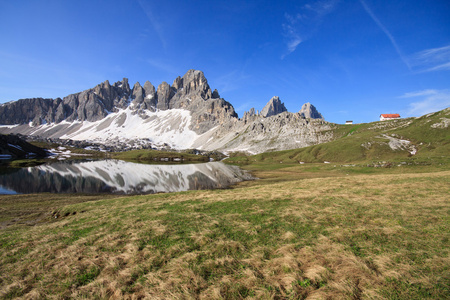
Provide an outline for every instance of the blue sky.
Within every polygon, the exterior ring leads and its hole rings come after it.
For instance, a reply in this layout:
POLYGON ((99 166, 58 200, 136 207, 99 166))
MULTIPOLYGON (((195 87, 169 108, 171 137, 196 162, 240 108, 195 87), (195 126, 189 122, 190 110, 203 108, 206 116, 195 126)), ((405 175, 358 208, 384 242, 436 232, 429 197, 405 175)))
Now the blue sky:
POLYGON ((148 80, 156 86, 165 81, 170 83, 190 69, 198 69, 203 71, 212 89, 217 88, 221 96, 232 103, 240 116, 252 107, 260 111, 273 95, 279 96, 291 113, 300 110, 303 103, 312 102, 329 122, 343 123, 347 120, 358 122, 376 121, 381 113, 400 113, 402 117, 418 116, 450 106, 450 2, 446 0, 416 0, 394 1, 363 0, 275 1, 205 1, 201 0, 159 1, 138 0, 120 1, 64 1, 28 0, 14 1, 0 0, 0 103, 30 97, 60 98, 89 88, 108 79, 111 83, 127 77, 132 86, 137 80, 142 84, 148 80))

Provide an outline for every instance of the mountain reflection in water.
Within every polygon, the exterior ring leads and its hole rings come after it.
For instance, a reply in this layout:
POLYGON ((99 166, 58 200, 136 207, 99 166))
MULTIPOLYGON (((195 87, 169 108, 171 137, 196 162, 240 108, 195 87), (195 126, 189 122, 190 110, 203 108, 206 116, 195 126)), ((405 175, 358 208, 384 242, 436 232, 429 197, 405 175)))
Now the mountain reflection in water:
POLYGON ((98 161, 88 161, 60 162, 20 169, 14 172, 9 171, 4 174, 0 174, 0 194, 4 190, 14 191, 18 193, 40 193, 44 192, 57 193, 105 193, 128 194, 146 194, 162 192, 174 192, 191 190, 223 188, 243 180, 251 179, 251 176, 235 166, 226 165, 220 162, 213 162, 198 164, 160 165, 151 165, 134 163, 117 160, 102 160, 98 161))

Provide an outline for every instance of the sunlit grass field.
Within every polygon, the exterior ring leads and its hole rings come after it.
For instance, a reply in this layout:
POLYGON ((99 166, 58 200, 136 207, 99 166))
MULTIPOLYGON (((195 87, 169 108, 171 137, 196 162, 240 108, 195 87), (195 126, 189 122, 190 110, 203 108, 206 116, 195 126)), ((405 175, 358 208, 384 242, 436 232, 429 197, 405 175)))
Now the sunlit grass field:
MULTIPOLYGON (((229 189, 198 191, 140 196, 86 195, 65 195, 49 194, 0 196, 0 298, 47 299, 373 299, 448 299, 450 294, 450 133, 448 126, 450 109, 422 117, 335 127, 335 141, 305 148, 252 155, 234 154, 226 162, 240 165, 251 172, 258 180, 243 182, 229 189), (411 148, 393 149, 388 143, 392 137, 405 140, 417 151, 412 155, 411 148)), ((152 161, 156 158, 179 158, 180 154, 140 150, 117 154, 119 159, 152 161)), ((208 158, 185 152, 182 159, 195 160, 208 158)))
MULTIPOLYGON (((49 213, 29 227, 27 222, 10 222, 0 232, 0 296, 3 300, 18 297, 29 299, 67 299, 71 298, 112 299, 371 299, 443 299, 449 296, 450 270, 449 242, 450 206, 450 170, 441 164, 429 166, 413 165, 390 168, 369 168, 365 166, 349 166, 317 164, 287 164, 275 163, 246 165, 260 180, 245 182, 231 189, 102 199, 80 203, 71 196, 55 195, 46 207, 49 213)), ((1 202, 0 215, 4 221, 11 221, 13 207, 1 202)), ((21 196, 22 206, 28 201, 32 207, 49 195, 21 196)), ((4 201, 14 201, 14 196, 2 196, 4 201)))

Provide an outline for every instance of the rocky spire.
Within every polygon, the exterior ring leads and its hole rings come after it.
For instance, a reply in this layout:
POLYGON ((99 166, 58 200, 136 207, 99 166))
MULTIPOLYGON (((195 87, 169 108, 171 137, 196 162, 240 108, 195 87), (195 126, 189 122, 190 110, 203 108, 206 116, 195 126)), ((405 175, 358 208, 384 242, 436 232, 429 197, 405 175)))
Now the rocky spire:
POLYGON ((145 92, 145 95, 143 108, 152 111, 156 110, 157 104, 157 99, 155 87, 148 81, 146 81, 143 88, 145 92))
POLYGON ((284 105, 280 100, 278 96, 273 96, 270 100, 266 105, 261 111, 260 115, 264 117, 267 117, 279 114, 280 113, 287 111, 286 107, 284 105))
POLYGON ((310 102, 304 104, 299 112, 303 117, 307 118, 316 119, 320 119, 324 120, 323 116, 321 114, 310 102))
POLYGON ((181 84, 183 89, 183 93, 182 94, 186 95, 195 92, 199 92, 201 97, 206 100, 212 97, 212 92, 205 77, 203 72, 198 70, 194 70, 190 69, 179 81, 178 85, 181 84))
POLYGON ((167 82, 164 81, 158 86, 157 91, 157 97, 158 101, 157 104, 157 108, 161 110, 165 110, 169 109, 169 105, 170 101, 174 94, 170 86, 167 82))

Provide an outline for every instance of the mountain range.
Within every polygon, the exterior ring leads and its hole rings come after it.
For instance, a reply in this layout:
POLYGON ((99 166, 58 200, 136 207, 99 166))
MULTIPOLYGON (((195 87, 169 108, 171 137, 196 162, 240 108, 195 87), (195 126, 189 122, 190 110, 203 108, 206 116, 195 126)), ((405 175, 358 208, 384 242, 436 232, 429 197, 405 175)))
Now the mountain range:
POLYGON ((322 143, 333 139, 332 129, 336 125, 327 122, 312 104, 306 102, 298 113, 290 113, 278 97, 274 96, 260 112, 251 109, 239 118, 232 104, 221 98, 218 91, 211 89, 202 71, 190 70, 182 77, 177 77, 170 86, 167 82, 162 82, 157 88, 147 80, 142 87, 138 81, 131 89, 127 78, 112 84, 106 81, 90 89, 61 98, 52 99, 36 98, 23 99, 6 103, 0 106, 0 133, 5 134, 16 133, 47 138, 54 138, 90 141, 107 145, 122 143, 129 145, 147 143, 155 147, 168 147, 178 149, 196 148, 202 150, 243 151, 254 153, 303 147, 322 143))

